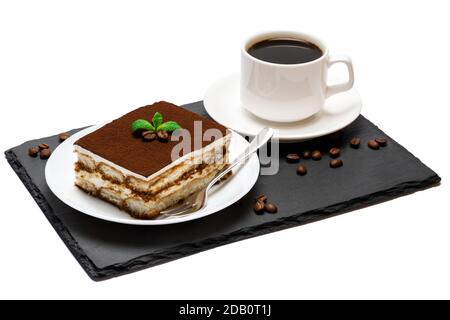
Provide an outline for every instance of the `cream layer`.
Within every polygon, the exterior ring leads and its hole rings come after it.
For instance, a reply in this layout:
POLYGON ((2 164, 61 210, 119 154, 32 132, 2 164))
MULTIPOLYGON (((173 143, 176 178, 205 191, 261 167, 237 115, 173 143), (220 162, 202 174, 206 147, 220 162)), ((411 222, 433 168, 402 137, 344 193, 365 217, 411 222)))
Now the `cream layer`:
POLYGON ((157 172, 147 177, 142 176, 126 169, 85 149, 75 145, 75 153, 77 154, 78 162, 84 170, 94 173, 96 172, 101 174, 105 180, 110 180, 119 184, 124 184, 134 191, 151 194, 157 193, 175 183, 186 175, 196 171, 198 168, 211 165, 211 164, 226 165, 229 160, 228 151, 231 135, 231 133, 205 147, 185 155, 179 158, 157 172))
POLYGON ((98 172, 91 172, 81 169, 76 172, 75 184, 79 187, 92 195, 109 202, 126 211, 136 218, 145 219, 154 218, 163 210, 186 198, 193 193, 203 188, 213 179, 216 174, 226 166, 226 164, 211 164, 194 173, 180 180, 175 184, 161 190, 156 195, 149 195, 138 193, 123 184, 118 184, 104 178, 102 174, 98 172))

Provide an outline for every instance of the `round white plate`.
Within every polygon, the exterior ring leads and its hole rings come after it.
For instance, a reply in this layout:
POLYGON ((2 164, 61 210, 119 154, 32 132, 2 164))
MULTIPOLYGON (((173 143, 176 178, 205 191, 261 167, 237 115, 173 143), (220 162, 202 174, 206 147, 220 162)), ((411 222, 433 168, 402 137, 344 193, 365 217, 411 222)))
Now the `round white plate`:
MULTIPOLYGON (((233 176, 223 183, 216 186, 211 189, 207 204, 203 209, 184 217, 178 217, 156 220, 141 220, 131 217, 127 213, 104 201, 87 194, 74 185, 74 164, 76 160, 76 156, 73 152, 73 143, 83 136, 99 128, 99 126, 94 126, 83 130, 72 136, 56 148, 47 162, 45 170, 45 175, 47 183, 51 191, 62 201, 73 208, 88 215, 101 219, 124 224, 143 225, 158 225, 178 223, 201 218, 216 212, 234 203, 246 194, 254 185, 258 179, 260 167, 258 156, 255 154, 243 164, 237 167, 233 171, 233 176)), ((233 132, 230 144, 230 161, 236 158, 249 144, 243 137, 233 132)))
POLYGON ((362 106, 362 101, 360 96, 354 88, 348 91, 332 96, 326 100, 324 108, 318 113, 307 119, 301 121, 289 123, 283 123, 267 121, 257 117, 244 109, 241 104, 240 99, 240 80, 238 72, 220 79, 210 86, 205 95, 204 100, 204 105, 207 112, 214 120, 235 131, 248 136, 255 136, 263 127, 270 127, 275 129, 274 137, 282 141, 301 141, 329 134, 339 130, 345 127, 355 120, 360 114, 362 106))

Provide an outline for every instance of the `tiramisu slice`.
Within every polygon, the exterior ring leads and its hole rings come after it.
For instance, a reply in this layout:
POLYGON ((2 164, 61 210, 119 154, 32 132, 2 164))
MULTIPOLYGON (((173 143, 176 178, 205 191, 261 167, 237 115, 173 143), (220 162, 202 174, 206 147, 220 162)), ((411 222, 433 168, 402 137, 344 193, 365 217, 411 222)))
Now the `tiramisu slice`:
POLYGON ((77 157, 75 168, 76 176, 75 183, 78 187, 92 195, 114 204, 137 219, 150 219, 155 217, 163 210, 177 203, 203 187, 221 170, 228 164, 228 147, 231 135, 226 128, 215 122, 167 102, 160 102, 139 108, 105 125, 75 142, 74 147, 77 157))

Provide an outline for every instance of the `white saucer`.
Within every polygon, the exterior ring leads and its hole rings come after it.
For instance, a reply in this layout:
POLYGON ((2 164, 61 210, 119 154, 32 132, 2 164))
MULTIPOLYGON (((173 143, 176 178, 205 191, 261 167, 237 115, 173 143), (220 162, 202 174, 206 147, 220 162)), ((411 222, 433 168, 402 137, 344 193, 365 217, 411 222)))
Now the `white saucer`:
POLYGON ((240 101, 240 79, 238 73, 234 73, 220 79, 210 86, 205 95, 204 100, 204 105, 207 112, 214 120, 235 131, 248 136, 254 136, 264 127, 270 127, 275 129, 274 137, 278 138, 281 141, 298 141, 305 140, 329 134, 339 130, 345 127, 354 121, 360 114, 362 105, 362 101, 360 96, 354 88, 348 91, 333 96, 326 100, 324 108, 318 113, 307 119, 301 121, 289 123, 282 123, 267 121, 255 116, 243 108, 240 101))
MULTIPOLYGON (((238 166, 233 170, 233 177, 211 189, 206 206, 200 210, 187 216, 153 220, 140 220, 132 217, 111 204, 97 198, 91 196, 82 191, 74 185, 75 176, 74 171, 74 165, 76 157, 73 151, 73 143, 83 136, 99 128, 99 126, 95 126, 83 130, 73 135, 56 148, 47 162, 45 170, 45 177, 50 190, 63 202, 73 208, 88 215, 105 220, 118 223, 138 225, 158 225, 178 223, 196 219, 215 213, 234 203, 244 196, 255 184, 259 176, 260 164, 258 157, 255 152, 245 163, 238 166)), ((244 138, 233 131, 229 149, 231 162, 250 144, 244 138)))

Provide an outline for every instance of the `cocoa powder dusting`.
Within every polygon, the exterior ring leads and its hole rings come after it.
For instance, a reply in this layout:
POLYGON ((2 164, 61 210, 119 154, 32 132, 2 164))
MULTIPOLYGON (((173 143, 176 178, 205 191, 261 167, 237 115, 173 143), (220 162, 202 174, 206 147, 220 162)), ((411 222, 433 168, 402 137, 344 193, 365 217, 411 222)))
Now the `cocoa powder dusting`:
MULTIPOLYGON (((138 119, 145 119, 150 121, 156 111, 160 112, 163 116, 165 121, 173 120, 179 123, 182 127, 190 132, 191 136, 191 151, 194 151, 194 121, 202 121, 202 134, 209 129, 218 129, 224 137, 227 133, 227 129, 223 126, 213 121, 165 101, 161 101, 151 105, 145 106, 137 109, 109 123, 97 130, 79 139, 75 144, 94 153, 95 154, 137 174, 147 177, 163 168, 171 163, 171 154, 172 148, 180 141, 170 141, 163 143, 156 140, 149 143, 142 142, 142 139, 134 137, 131 132, 131 126, 132 122, 138 119)), ((205 147, 213 141, 202 141, 201 147, 205 147)))

